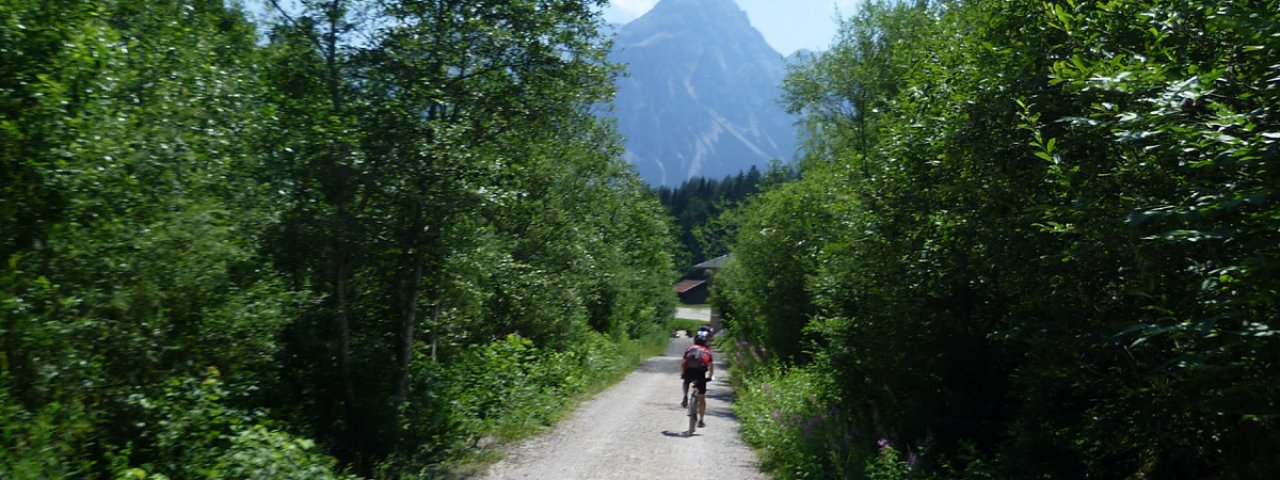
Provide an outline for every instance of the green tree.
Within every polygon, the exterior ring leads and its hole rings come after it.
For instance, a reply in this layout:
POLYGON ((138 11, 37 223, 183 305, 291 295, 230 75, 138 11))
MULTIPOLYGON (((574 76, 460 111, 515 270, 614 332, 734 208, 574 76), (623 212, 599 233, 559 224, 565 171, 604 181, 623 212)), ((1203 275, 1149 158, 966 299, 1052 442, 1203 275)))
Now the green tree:
MULTIPOLYGON (((1274 412, 1276 299, 1273 204, 1275 140, 1274 89, 1264 86, 1275 73, 1275 2, 1012 2, 874 3, 847 22, 836 47, 797 67, 787 82, 792 111, 804 113, 814 139, 799 183, 766 195, 740 212, 734 265, 719 278, 726 311, 760 323, 785 316, 766 311, 782 278, 798 278, 788 288, 801 292, 789 325, 807 324, 812 335, 795 348, 812 350, 812 367, 826 372, 836 389, 818 393, 847 414, 852 432, 923 452, 923 471, 946 477, 1098 476, 1102 477, 1269 476, 1280 469, 1265 451, 1277 445, 1274 412), (802 198, 822 199, 817 215, 788 215, 802 198), (781 255, 796 237, 816 243, 808 255, 781 255), (763 242, 765 232, 792 232, 787 241, 763 242)), ((868 458, 874 441, 851 442, 857 453, 813 462, 868 458)), ((791 333, 757 329, 760 341, 796 343, 791 333)))
POLYGON ((363 2, 335 0, 272 4, 279 16, 264 45, 243 13, 221 1, 13 1, 0 4, 0 174, 0 417, 0 478, 223 478, 342 478, 341 467, 367 476, 434 475, 465 456, 478 438, 547 421, 565 400, 630 368, 638 337, 652 336, 671 313, 671 231, 659 205, 620 158, 621 146, 613 127, 592 113, 610 97, 614 68, 603 61, 607 45, 598 34, 600 2, 556 0, 517 2, 363 2), (494 379, 477 409, 454 408, 472 401, 472 374, 494 379))
POLYGON ((44 463, 69 467, 55 476, 106 472, 105 454, 128 449, 136 462, 169 464, 154 440, 170 426, 146 405, 163 402, 166 379, 188 377, 215 367, 237 395, 226 402, 249 401, 255 388, 276 378, 277 334, 291 318, 294 303, 304 298, 283 287, 273 271, 261 268, 256 236, 274 214, 263 190, 247 174, 258 162, 253 149, 267 113, 255 72, 255 31, 241 15, 217 2, 7 2, 0 7, 4 56, 1 169, 14 175, 3 187, 3 309, 4 362, 0 370, 6 419, 35 418, 35 429, 5 436, 3 450, 24 454, 66 455, 44 463))
POLYGON ((728 236, 723 223, 716 220, 725 212, 733 209, 761 190, 773 184, 780 183, 794 179, 796 175, 794 168, 775 161, 769 167, 768 177, 761 173, 758 167, 753 166, 735 176, 727 176, 721 180, 707 179, 699 177, 688 180, 674 188, 662 186, 657 189, 658 198, 675 220, 682 254, 688 257, 682 264, 691 266, 711 258, 727 253, 728 236))
POLYGON ((325 358, 337 350, 336 372, 300 364, 308 378, 293 395, 315 390, 319 400, 309 407, 326 430, 336 415, 344 420, 332 434, 345 444, 339 448, 364 469, 397 447, 394 433, 399 409, 415 395, 411 387, 433 389, 413 378, 420 356, 448 364, 467 349, 518 334, 541 346, 566 347, 590 326, 628 336, 645 331, 666 313, 656 282, 666 283, 670 265, 657 252, 665 251, 665 225, 646 225, 632 237, 614 236, 612 228, 640 227, 650 215, 618 160, 618 137, 591 113, 593 106, 609 99, 614 68, 603 61, 607 46, 597 32, 597 2, 551 0, 519 2, 328 2, 308 4, 296 15, 277 5, 284 23, 276 30, 273 80, 279 89, 280 134, 271 145, 271 156, 288 175, 272 180, 288 194, 291 214, 276 228, 277 257, 300 285, 310 282, 327 301, 309 320, 329 324, 337 340, 299 330, 293 341, 302 358, 325 358), (326 395, 325 379, 337 376, 343 395, 326 395), (640 286, 617 283, 625 279, 644 279, 640 286), (315 251, 286 249, 300 243, 315 251))

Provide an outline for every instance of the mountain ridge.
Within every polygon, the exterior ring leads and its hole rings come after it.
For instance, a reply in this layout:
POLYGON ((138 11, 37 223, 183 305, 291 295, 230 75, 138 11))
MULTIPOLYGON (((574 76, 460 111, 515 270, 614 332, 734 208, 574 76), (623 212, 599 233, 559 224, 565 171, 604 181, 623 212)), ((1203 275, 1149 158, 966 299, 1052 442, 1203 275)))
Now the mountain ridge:
POLYGON ((674 185, 696 176, 719 177, 766 164, 772 160, 790 160, 795 147, 795 130, 791 117, 778 106, 786 61, 750 23, 746 13, 731 0, 662 0, 649 12, 617 30, 611 61, 628 65, 629 75, 619 79, 614 111, 621 132, 628 140, 625 157, 650 185, 674 185))

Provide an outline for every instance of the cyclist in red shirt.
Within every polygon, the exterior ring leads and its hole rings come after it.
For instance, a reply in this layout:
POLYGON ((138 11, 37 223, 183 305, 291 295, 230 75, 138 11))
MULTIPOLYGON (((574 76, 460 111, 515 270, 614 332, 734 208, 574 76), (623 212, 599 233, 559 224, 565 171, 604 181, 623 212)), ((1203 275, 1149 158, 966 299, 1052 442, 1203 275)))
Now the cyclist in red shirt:
POLYGON ((707 382, 714 379, 714 365, 711 351, 707 345, 709 332, 701 329, 694 338, 694 344, 685 350, 681 364, 682 377, 683 381, 682 407, 688 407, 688 390, 691 382, 698 388, 699 413, 699 420, 697 426, 701 428, 705 427, 706 400, 707 382))

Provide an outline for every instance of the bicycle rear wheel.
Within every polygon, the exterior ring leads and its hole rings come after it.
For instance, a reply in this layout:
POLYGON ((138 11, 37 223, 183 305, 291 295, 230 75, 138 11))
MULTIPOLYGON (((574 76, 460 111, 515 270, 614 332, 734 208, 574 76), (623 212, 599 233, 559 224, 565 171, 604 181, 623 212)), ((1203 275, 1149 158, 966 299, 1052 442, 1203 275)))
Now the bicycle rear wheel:
POLYGON ((699 397, 696 385, 692 389, 689 397, 688 408, 689 426, 688 431, 691 435, 696 429, 698 410, 699 397))

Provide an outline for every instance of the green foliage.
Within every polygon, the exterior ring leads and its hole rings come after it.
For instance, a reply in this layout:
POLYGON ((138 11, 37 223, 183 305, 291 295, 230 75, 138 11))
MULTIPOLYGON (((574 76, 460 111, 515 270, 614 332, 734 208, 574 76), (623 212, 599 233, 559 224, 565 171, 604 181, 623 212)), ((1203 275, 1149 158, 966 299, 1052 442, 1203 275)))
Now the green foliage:
POLYGON ((311 440, 297 437, 281 430, 260 414, 235 408, 230 401, 231 393, 222 382, 221 374, 211 367, 206 374, 198 378, 173 379, 156 396, 131 395, 125 406, 116 410, 114 415, 126 415, 135 428, 131 440, 110 457, 117 478, 129 478, 348 478, 335 472, 335 460, 323 454, 311 440))
POLYGON ((797 173, 793 169, 775 161, 769 165, 768 173, 763 173, 754 165, 744 172, 718 180, 701 178, 688 179, 676 188, 662 186, 657 189, 659 200, 675 220, 683 255, 689 257, 681 263, 691 266, 728 252, 727 240, 730 235, 714 220, 724 212, 733 208, 771 184, 793 179, 797 173))
POLYGON ((831 190, 802 188, 799 183, 786 183, 773 188, 754 198, 742 210, 729 213, 729 218, 738 224, 732 261, 719 273, 712 302, 720 308, 726 325, 738 334, 758 343, 787 361, 803 357, 802 336, 807 318, 813 314, 813 304, 806 286, 809 281, 809 272, 816 269, 826 225, 832 223, 830 207, 840 203, 831 190))
MULTIPOLYGON (((899 451, 918 452, 922 470, 947 478, 1101 477, 1275 477, 1277 377, 1277 298, 1276 131, 1276 2, 873 2, 846 23, 834 47, 795 68, 787 81, 791 110, 803 114, 812 137, 800 182, 767 193, 736 213, 735 261, 718 278, 718 300, 739 333, 832 379, 831 401, 860 425, 876 424, 899 451)), ((817 458, 815 470, 839 464, 817 458)))
POLYGON ((0 419, 4 419, 0 431, 0 475, 7 479, 24 480, 76 478, 86 473, 93 466, 91 458, 76 449, 86 444, 91 431, 84 412, 75 406, 63 407, 57 404, 46 405, 37 412, 29 412, 23 407, 14 403, 5 391, 0 390, 0 419))
POLYGON ((910 463, 902 460, 900 454, 891 445, 886 442, 880 449, 879 454, 872 460, 868 462, 864 470, 867 479, 872 480, 899 480, 911 478, 910 471, 910 463))
POLYGON ((2 169, 16 174, 2 191, 5 210, 0 231, 24 233, 4 238, 3 369, 5 397, 59 431, 71 425, 82 435, 63 435, 57 448, 78 452, 66 465, 103 467, 101 455, 133 439, 132 399, 157 395, 167 380, 214 364, 235 384, 247 387, 271 377, 278 346, 274 335, 289 319, 292 304, 300 298, 282 287, 271 270, 261 270, 252 233, 271 213, 257 204, 258 190, 237 172, 257 161, 251 154, 261 103, 252 100, 260 90, 249 67, 254 54, 253 31, 242 18, 218 5, 153 2, 141 10, 131 2, 6 2, 0 9, 5 24, 2 47, 8 65, 0 82, 4 88, 2 169), (70 421, 47 412, 76 412, 70 421))
POLYGON ((618 354, 617 346, 598 335, 593 334, 571 351, 540 351, 533 348, 532 342, 514 336, 490 346, 463 360, 457 368, 459 379, 468 379, 457 399, 466 414, 488 424, 481 431, 491 431, 500 437, 521 433, 549 419, 565 398, 583 390, 595 376, 611 374, 621 368, 629 367, 618 354))
MULTIPOLYGON (((854 434, 842 420, 817 399, 824 397, 832 390, 824 377, 812 371, 783 369, 775 366, 755 369, 747 376, 741 378, 734 410, 742 421, 744 441, 758 450, 762 464, 780 478, 851 478, 860 471, 861 458, 835 458, 830 456, 847 454, 855 451, 847 444, 855 441, 854 434)), ((855 440, 866 442, 860 434, 855 440)))
POLYGON ((239 431, 230 441, 230 446, 216 461, 205 477, 212 479, 264 478, 298 480, 311 479, 334 480, 356 478, 334 472, 335 460, 322 454, 313 441, 294 437, 280 431, 271 430, 259 425, 239 431))
POLYGON ((448 370, 424 357, 416 365, 418 386, 426 395, 404 407, 399 434, 401 448, 382 468, 380 476, 394 479, 396 475, 439 475, 456 468, 455 459, 473 459, 486 453, 477 445, 488 440, 508 441, 520 439, 545 430, 550 424, 569 412, 574 403, 564 401, 612 384, 667 344, 666 335, 651 334, 646 341, 617 341, 592 331, 564 350, 540 349, 530 340, 516 335, 468 350, 448 370))
POLYGON ((833 478, 884 480, 922 477, 923 473, 916 468, 921 445, 904 458, 894 446, 877 418, 859 418, 859 412, 844 410, 831 370, 780 366, 774 363, 761 363, 758 347, 741 340, 735 347, 735 364, 749 369, 748 375, 735 377, 740 396, 735 400, 735 411, 742 420, 744 440, 759 451, 764 467, 782 479, 833 478))
MULTIPOLYGON (((657 206, 620 161, 617 135, 590 112, 589 106, 608 98, 614 68, 606 64, 590 1, 543 2, 340 2, 316 7, 289 18, 275 30, 269 78, 277 89, 278 135, 271 145, 272 169, 291 173, 270 180, 284 195, 288 212, 270 234, 276 260, 299 285, 308 285, 326 300, 308 312, 309 324, 330 334, 297 333, 288 349, 301 358, 333 358, 327 367, 298 364, 307 375, 284 395, 317 399, 302 408, 324 435, 336 438, 339 453, 371 474, 371 458, 391 456, 399 473, 437 464, 464 453, 457 440, 490 433, 478 425, 488 413, 459 411, 451 405, 470 391, 455 388, 457 371, 491 372, 476 365, 516 368, 524 364, 484 363, 471 356, 516 334, 534 351, 571 351, 592 330, 623 338, 642 336, 665 319, 673 302, 668 228, 657 206), (375 27, 357 21, 369 14, 391 21, 375 27), (311 245, 314 254, 299 254, 292 245, 311 245)), ((527 397, 534 412, 505 422, 513 432, 543 421, 537 405, 574 390, 558 387, 561 378, 519 370, 509 373, 525 383, 493 386, 495 392, 527 397)), ((511 348, 493 354, 525 358, 526 351, 511 348)), ((552 371, 570 363, 557 357, 546 362, 552 371)))
POLYGON ((337 463, 364 477, 380 471, 419 471, 466 456, 462 441, 543 424, 551 407, 619 371, 667 319, 673 302, 670 228, 657 200, 621 160, 618 135, 590 109, 609 99, 615 67, 606 64, 597 1, 477 2, 286 2, 264 38, 232 3, 182 0, 148 2, 14 0, 0 3, 0 275, 0 408, 5 420, 0 449, 8 478, 121 477, 132 478, 339 478, 337 463), (498 397, 474 400, 486 409, 525 399, 531 410, 501 419, 490 410, 457 411, 466 374, 492 376, 498 397), (606 368, 574 373, 597 356, 606 368))

